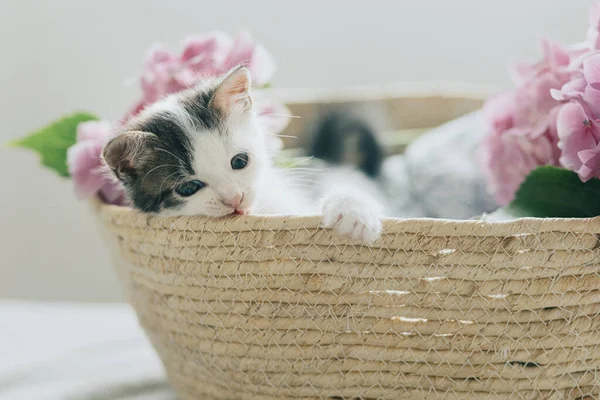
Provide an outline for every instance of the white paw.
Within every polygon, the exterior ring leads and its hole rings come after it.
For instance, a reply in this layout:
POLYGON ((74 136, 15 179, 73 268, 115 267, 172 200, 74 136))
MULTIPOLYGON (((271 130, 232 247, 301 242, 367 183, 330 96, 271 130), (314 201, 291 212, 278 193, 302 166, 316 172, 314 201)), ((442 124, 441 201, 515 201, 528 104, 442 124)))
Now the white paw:
POLYGON ((344 195, 333 195, 324 199, 322 203, 323 226, 332 229, 339 235, 368 244, 371 244, 378 239, 381 233, 383 213, 380 205, 370 199, 363 198, 344 195))

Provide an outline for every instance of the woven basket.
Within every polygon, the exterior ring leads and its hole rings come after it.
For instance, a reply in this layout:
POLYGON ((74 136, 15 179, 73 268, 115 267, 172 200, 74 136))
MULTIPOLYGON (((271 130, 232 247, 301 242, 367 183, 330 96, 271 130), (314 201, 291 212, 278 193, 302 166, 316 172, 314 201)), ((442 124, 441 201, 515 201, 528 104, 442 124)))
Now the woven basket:
MULTIPOLYGON (((508 222, 456 221, 427 219, 385 220, 383 236, 371 248, 353 245, 319 227, 319 217, 240 217, 221 220, 149 217, 126 208, 96 204, 95 212, 119 274, 142 325, 163 362, 172 385, 182 399, 244 399, 373 398, 392 399, 449 398, 500 399, 597 398, 600 392, 600 219, 524 219, 508 222)), ((391 128, 414 128, 436 125, 481 106, 480 95, 457 95, 437 88, 408 96, 354 92, 289 101, 294 114, 309 117, 324 103, 341 103, 360 99, 386 110, 391 128)), ((290 135, 302 130, 297 120, 289 128, 290 135)))

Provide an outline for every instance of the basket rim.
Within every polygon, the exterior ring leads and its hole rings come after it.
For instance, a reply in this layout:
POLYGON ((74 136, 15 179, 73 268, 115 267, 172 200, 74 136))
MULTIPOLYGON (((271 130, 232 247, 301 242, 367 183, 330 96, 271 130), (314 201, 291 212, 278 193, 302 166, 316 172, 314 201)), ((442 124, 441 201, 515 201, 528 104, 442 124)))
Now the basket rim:
MULTIPOLYGON (((94 210, 101 220, 111 221, 120 225, 178 230, 195 231, 209 230, 215 232, 248 231, 253 230, 292 231, 304 228, 309 229, 322 228, 321 216, 265 215, 230 216, 221 218, 213 218, 202 216, 183 216, 169 217, 143 213, 130 207, 107 204, 97 197, 90 201, 94 210)), ((419 233, 429 236, 501 236, 530 233, 559 232, 571 232, 600 234, 600 216, 587 218, 546 218, 528 217, 502 221, 472 220, 432 218, 405 218, 387 217, 383 219, 383 233, 419 233)))
POLYGON ((455 81, 429 81, 413 82, 397 81, 389 83, 381 84, 358 85, 335 88, 277 88, 265 89, 265 92, 287 104, 309 104, 327 102, 360 102, 389 99, 426 98, 460 98, 485 101, 490 95, 501 91, 502 87, 494 84, 474 83, 455 81))

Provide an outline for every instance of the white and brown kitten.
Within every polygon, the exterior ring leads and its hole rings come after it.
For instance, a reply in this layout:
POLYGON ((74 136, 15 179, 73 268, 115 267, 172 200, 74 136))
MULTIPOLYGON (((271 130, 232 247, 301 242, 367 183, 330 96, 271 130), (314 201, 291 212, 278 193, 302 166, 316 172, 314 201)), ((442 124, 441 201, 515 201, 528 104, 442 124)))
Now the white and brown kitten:
POLYGON ((383 212, 379 202, 349 174, 337 172, 319 179, 320 202, 313 200, 310 195, 296 185, 291 178, 273 165, 265 136, 252 106, 250 73, 245 67, 238 67, 219 79, 206 81, 191 89, 169 96, 147 108, 106 145, 102 155, 106 163, 123 183, 133 206, 141 211, 166 215, 201 215, 211 217, 222 217, 233 214, 264 214, 313 215, 322 212, 324 226, 335 230, 338 234, 370 244, 380 235, 383 212))

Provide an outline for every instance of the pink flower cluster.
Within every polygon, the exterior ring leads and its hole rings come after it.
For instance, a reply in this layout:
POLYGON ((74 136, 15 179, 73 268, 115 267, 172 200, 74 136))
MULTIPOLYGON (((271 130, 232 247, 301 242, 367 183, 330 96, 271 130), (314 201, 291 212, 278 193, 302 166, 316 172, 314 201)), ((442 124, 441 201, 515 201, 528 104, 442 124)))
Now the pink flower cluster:
POLYGON ((110 204, 123 204, 125 200, 125 196, 120 183, 111 177, 100 156, 104 144, 108 141, 112 134, 112 125, 107 121, 89 121, 81 123, 77 126, 77 143, 69 148, 67 152, 67 163, 69 167, 69 171, 74 182, 77 195, 82 198, 87 198, 98 193, 104 201, 110 204))
MULTIPOLYGON (((123 124, 146 107, 167 95, 192 87, 202 79, 219 76, 239 64, 244 64, 250 69, 255 87, 259 89, 269 83, 276 68, 272 57, 264 47, 253 40, 249 33, 243 31, 234 39, 221 32, 215 32, 205 35, 192 37, 185 41, 182 54, 176 55, 157 44, 149 49, 140 78, 142 97, 124 116, 119 125, 123 124)), ((106 172, 101 159, 101 151, 103 146, 113 134, 111 123, 100 121, 81 123, 78 128, 77 143, 68 150, 67 162, 77 193, 82 197, 89 197, 99 194, 106 202, 114 204, 123 204, 125 197, 119 183, 114 182, 106 172)), ((266 131, 270 133, 277 133, 284 129, 289 120, 289 112, 285 106, 270 99, 259 90, 254 90, 253 95, 260 120, 266 131)), ((280 144, 280 139, 273 135, 269 143, 275 152, 280 144)))
POLYGON ((600 88, 600 0, 595 0, 592 6, 587 41, 567 48, 547 41, 542 42, 544 55, 543 60, 535 64, 517 66, 514 77, 518 88, 514 91, 500 94, 489 99, 484 106, 484 117, 490 129, 482 147, 483 162, 490 189, 500 204, 505 205, 511 201, 523 180, 535 168, 542 165, 556 165, 575 171, 584 182, 594 177, 600 178, 600 88))
POLYGON ((249 69, 252 75, 253 84, 259 88, 269 83, 275 71, 276 67, 272 57, 263 46, 255 42, 248 32, 243 31, 234 39, 222 32, 217 31, 205 35, 201 35, 188 38, 183 44, 183 50, 180 55, 175 55, 157 43, 148 50, 140 80, 143 94, 142 98, 133 108, 126 118, 136 114, 147 105, 151 104, 169 94, 178 92, 193 86, 203 78, 219 76, 227 72, 238 64, 245 64, 249 69))

